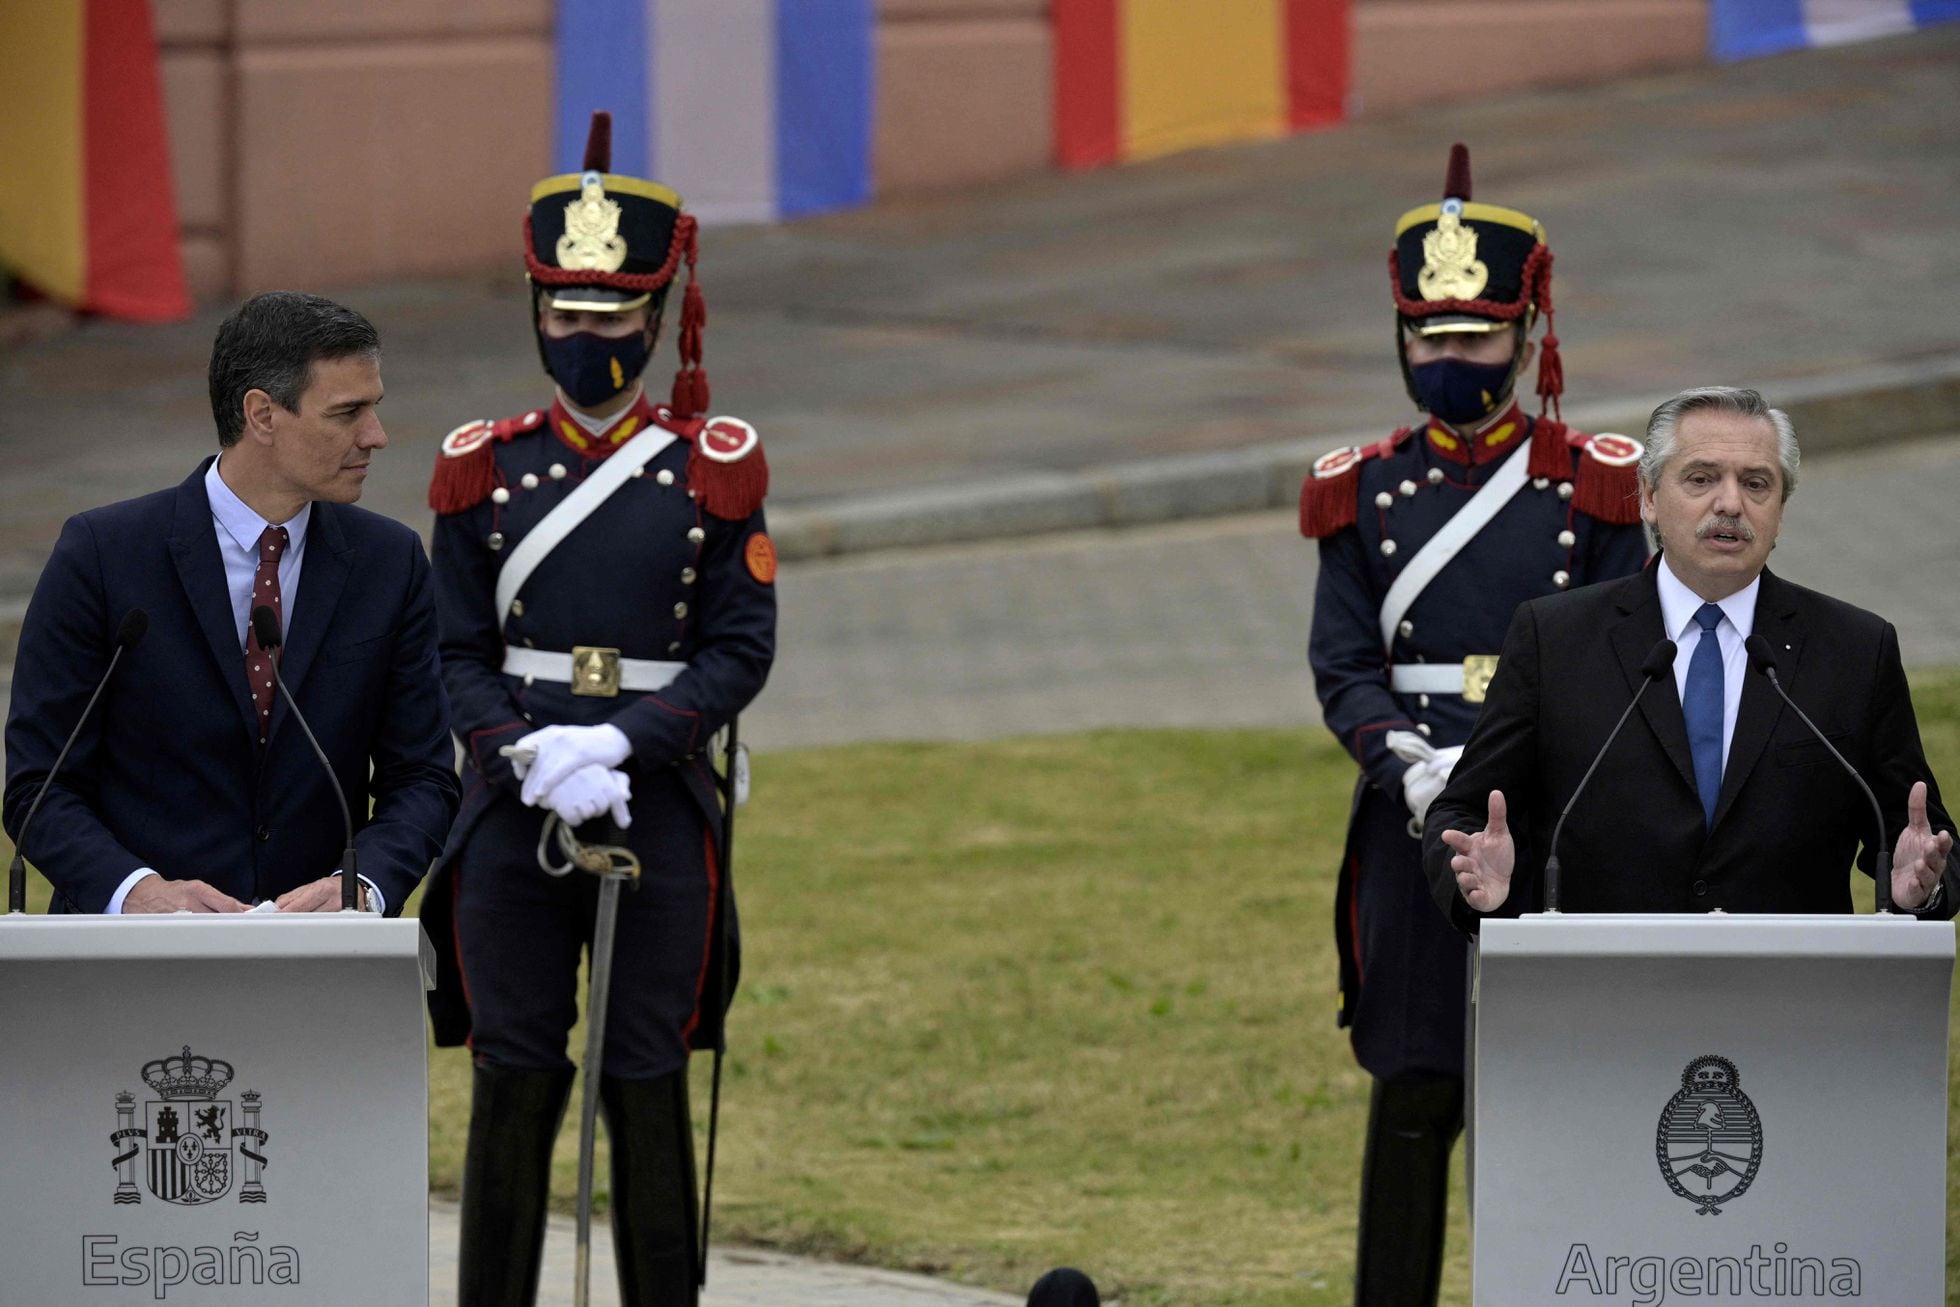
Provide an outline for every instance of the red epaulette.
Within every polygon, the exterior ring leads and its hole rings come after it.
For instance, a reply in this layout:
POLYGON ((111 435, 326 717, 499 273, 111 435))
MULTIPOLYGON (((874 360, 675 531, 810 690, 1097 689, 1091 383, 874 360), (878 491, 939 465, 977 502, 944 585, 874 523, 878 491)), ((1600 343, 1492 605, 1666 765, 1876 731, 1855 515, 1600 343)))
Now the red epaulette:
POLYGON ((1573 482, 1572 506, 1600 521, 1622 526, 1640 521, 1638 465, 1645 452, 1641 441, 1613 433, 1591 434, 1577 431, 1554 419, 1541 418, 1536 421, 1528 469, 1530 476, 1573 482))
POLYGON ((1641 441, 1615 433, 1586 434, 1573 431, 1568 438, 1573 447, 1583 451, 1575 476, 1573 506, 1599 521, 1621 525, 1637 524, 1641 519, 1640 488, 1638 468, 1645 451, 1641 441))
POLYGON ((1354 525, 1357 519, 1359 470, 1368 459, 1390 454, 1412 435, 1414 428, 1404 427, 1383 440, 1367 446, 1353 446, 1336 449, 1316 460, 1302 486, 1300 504, 1300 528, 1303 536, 1313 539, 1325 538, 1346 527, 1354 525))
POLYGON ((704 419, 677 419, 664 404, 655 410, 655 419, 691 445, 685 472, 689 488, 705 511, 724 520, 741 521, 756 513, 769 490, 769 468, 758 434, 753 426, 737 417, 719 416, 704 419))
POLYGON ((516 435, 538 429, 545 419, 545 410, 532 410, 520 416, 495 421, 481 419, 463 424, 449 433, 442 441, 428 493, 428 504, 438 515, 466 511, 488 498, 500 482, 493 445, 509 441, 516 435))

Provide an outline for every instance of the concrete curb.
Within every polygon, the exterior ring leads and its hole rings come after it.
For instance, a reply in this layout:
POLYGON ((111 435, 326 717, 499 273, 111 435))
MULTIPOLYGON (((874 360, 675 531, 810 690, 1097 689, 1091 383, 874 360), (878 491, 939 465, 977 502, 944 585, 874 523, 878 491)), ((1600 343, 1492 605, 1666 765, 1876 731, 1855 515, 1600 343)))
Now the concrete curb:
MULTIPOLYGON (((1292 506, 1313 460, 1333 448, 1379 440, 1384 429, 1095 466, 1072 472, 1042 473, 784 507, 771 512, 771 531, 782 559, 807 560, 888 549, 1011 538, 1067 530, 1134 527, 1177 520, 1292 506)), ((1805 450, 1815 455, 1960 429, 1960 355, 1908 363, 1872 365, 1819 378, 1757 384, 1790 416, 1805 450)), ((1582 430, 1639 433, 1666 393, 1568 407, 1565 418, 1582 430)))

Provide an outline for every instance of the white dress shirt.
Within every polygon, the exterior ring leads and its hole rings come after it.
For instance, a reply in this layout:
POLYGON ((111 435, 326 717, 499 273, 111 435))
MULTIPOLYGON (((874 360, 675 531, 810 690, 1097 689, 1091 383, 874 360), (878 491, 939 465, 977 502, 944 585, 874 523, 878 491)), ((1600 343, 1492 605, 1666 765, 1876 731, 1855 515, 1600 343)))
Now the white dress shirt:
MULTIPOLYGON (((1760 585, 1760 574, 1744 588, 1716 603, 1724 615, 1714 632, 1722 655, 1723 685, 1722 756, 1724 771, 1737 719, 1744 678, 1748 665, 1745 642, 1753 631, 1753 621, 1760 585)), ((1679 701, 1685 702, 1686 684, 1691 658, 1703 635, 1695 615, 1705 602, 1672 572, 1664 553, 1658 563, 1657 576, 1665 633, 1678 644, 1673 667, 1679 701)))
MULTIPOLYGON (((270 523, 242 501, 218 473, 222 455, 208 469, 203 482, 212 514, 217 544, 224 569, 241 659, 248 644, 249 614, 254 605, 253 588, 259 562, 259 540, 268 526, 285 526, 290 541, 278 565, 282 635, 288 627, 300 574, 311 511, 310 501, 285 523, 270 523)), ((131 888, 143 879, 160 874, 154 868, 139 867, 122 882, 104 910, 107 915, 118 915, 131 888)), ((386 910, 378 889, 363 875, 376 911, 386 910)))

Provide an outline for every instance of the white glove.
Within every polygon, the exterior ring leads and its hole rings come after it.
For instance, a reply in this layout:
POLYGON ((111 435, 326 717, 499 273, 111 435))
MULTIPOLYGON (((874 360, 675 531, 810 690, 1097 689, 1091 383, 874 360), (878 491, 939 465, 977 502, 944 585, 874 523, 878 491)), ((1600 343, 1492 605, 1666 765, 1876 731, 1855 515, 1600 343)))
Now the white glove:
POLYGON ((610 724, 595 726, 549 726, 528 734, 517 742, 517 750, 534 749, 536 758, 526 766, 516 756, 512 760, 513 769, 523 782, 521 797, 525 805, 538 806, 541 800, 574 773, 591 766, 607 769, 618 768, 632 753, 631 743, 620 729, 610 724))
POLYGON ((1425 818, 1428 807, 1443 790, 1455 763, 1462 756, 1462 746, 1453 746, 1438 750, 1415 732, 1391 731, 1384 738, 1385 745, 1398 757, 1410 762, 1402 780, 1403 796, 1413 818, 1412 827, 1419 829, 1425 818))
POLYGON ((563 780, 545 796, 544 804, 570 826, 577 826, 610 809, 613 821, 623 830, 631 825, 631 816, 627 806, 631 796, 629 778, 622 772, 594 764, 582 768, 563 780))
POLYGON ((1433 759, 1414 763, 1404 772, 1402 784, 1404 799, 1413 817, 1413 826, 1419 828, 1425 820, 1427 809, 1445 787, 1448 778, 1449 766, 1433 759))

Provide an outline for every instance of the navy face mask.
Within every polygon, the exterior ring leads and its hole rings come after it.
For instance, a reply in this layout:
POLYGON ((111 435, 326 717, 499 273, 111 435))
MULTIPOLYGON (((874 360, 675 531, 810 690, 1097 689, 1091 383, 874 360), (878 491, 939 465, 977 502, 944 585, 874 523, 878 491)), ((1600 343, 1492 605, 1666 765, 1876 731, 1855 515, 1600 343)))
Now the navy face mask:
POLYGON ((604 337, 584 332, 562 337, 542 336, 548 371, 572 402, 582 407, 595 407, 613 398, 635 382, 649 359, 650 347, 647 331, 638 331, 624 337, 604 337))
POLYGON ((1471 424, 1491 415, 1506 394, 1513 364, 1478 364, 1451 357, 1412 367, 1410 371, 1417 402, 1428 412, 1452 426, 1471 424))

